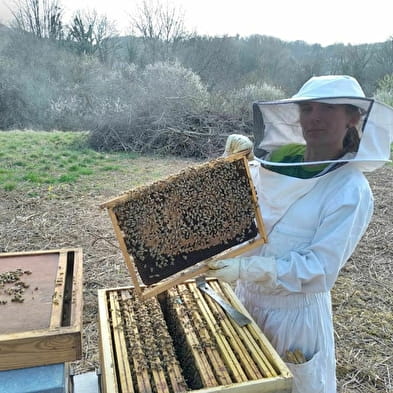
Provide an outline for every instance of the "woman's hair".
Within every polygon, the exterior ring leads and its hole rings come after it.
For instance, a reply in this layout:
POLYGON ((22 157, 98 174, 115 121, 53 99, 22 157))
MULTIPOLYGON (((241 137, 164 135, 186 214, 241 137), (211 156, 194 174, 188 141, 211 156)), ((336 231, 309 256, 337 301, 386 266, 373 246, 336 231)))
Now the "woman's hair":
MULTIPOLYGON (((354 126, 353 127, 349 127, 345 136, 343 142, 344 153, 353 152, 357 152, 359 147, 360 141, 359 133, 358 129, 354 126)), ((347 104, 345 104, 346 109, 347 113, 348 113, 352 115, 358 115, 360 121, 361 114, 361 110, 357 107, 353 105, 347 104)))

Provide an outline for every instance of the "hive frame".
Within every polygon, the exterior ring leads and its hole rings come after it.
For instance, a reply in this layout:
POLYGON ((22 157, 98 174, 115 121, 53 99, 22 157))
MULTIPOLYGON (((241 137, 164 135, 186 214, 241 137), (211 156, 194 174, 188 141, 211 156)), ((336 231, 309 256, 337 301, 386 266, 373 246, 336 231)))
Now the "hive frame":
MULTIPOLYGON (((199 373, 206 372, 205 382, 210 379, 211 370, 215 369, 214 378, 230 374, 230 380, 222 381, 215 386, 189 390, 187 392, 210 393, 288 393, 292 391, 293 375, 235 294, 229 283, 221 282, 214 278, 207 278, 209 284, 231 305, 250 318, 251 323, 242 327, 238 325, 227 316, 214 301, 197 290, 195 280, 188 280, 170 290, 169 298, 176 297, 176 292, 185 290, 189 291, 193 298, 189 301, 181 302, 173 302, 179 309, 177 315, 179 326, 185 329, 189 329, 186 338, 194 357, 195 364, 200 361, 199 373), (194 342, 199 335, 216 340, 217 345, 213 347, 207 346, 201 352, 197 347, 202 341, 194 342), (181 309, 185 307, 190 313, 183 313, 181 309), (197 307, 193 306, 193 301, 197 301, 197 307), (199 327, 202 320, 207 322, 199 327), (231 374, 237 370, 237 376, 231 374), (195 322, 190 323, 189 317, 195 322), (263 374, 258 376, 259 371, 263 374)), ((101 384, 103 393, 124 391, 125 387, 132 391, 137 378, 130 378, 130 365, 135 363, 136 356, 130 356, 126 341, 141 342, 138 330, 135 335, 128 336, 125 330, 126 325, 119 310, 119 306, 125 299, 124 293, 131 291, 135 292, 135 287, 118 287, 98 290, 99 322, 99 344, 102 369, 101 384), (114 294, 118 294, 118 305, 114 306, 112 302, 108 301, 114 294)), ((185 363, 180 363, 183 370, 185 363)), ((161 391, 167 391, 163 387, 161 391)), ((173 332, 172 337, 177 333, 173 332)), ((145 392, 150 390, 140 390, 145 392)))
POLYGON ((78 360, 82 358, 82 340, 83 278, 83 255, 81 248, 29 251, 0 253, 0 264, 7 259, 17 257, 30 259, 48 255, 58 256, 58 263, 57 272, 53 278, 55 287, 51 303, 41 302, 43 306, 50 308, 49 318, 47 327, 30 326, 24 318, 23 312, 13 314, 12 318, 21 322, 22 331, 0 333, 0 371, 38 366, 78 360), (69 308, 69 319, 65 324, 62 319, 65 308, 69 308), (72 264, 72 276, 67 273, 67 267, 72 264), (66 291, 72 297, 66 299, 66 291), (70 256, 71 261, 67 262, 70 256))
POLYGON ((167 290, 172 287, 197 276, 206 273, 209 269, 206 262, 217 259, 223 259, 236 257, 267 242, 267 238, 262 217, 259 206, 255 189, 252 181, 247 159, 246 155, 248 151, 236 153, 220 159, 231 162, 238 160, 241 161, 244 166, 249 183, 254 210, 256 228, 259 236, 239 245, 233 247, 200 262, 182 271, 177 273, 150 287, 146 287, 146 285, 140 285, 138 278, 136 266, 132 255, 128 252, 124 237, 115 213, 114 214, 113 208, 129 199, 128 195, 125 194, 110 200, 100 205, 100 208, 106 208, 107 209, 125 262, 135 288, 136 293, 143 299, 149 298, 167 290))

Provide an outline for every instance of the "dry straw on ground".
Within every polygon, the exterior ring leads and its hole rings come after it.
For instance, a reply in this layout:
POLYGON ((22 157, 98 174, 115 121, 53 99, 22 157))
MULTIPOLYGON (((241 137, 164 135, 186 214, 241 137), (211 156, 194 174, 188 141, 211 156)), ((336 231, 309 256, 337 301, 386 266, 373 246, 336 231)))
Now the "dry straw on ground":
MULTIPOLYGON (((43 187, 34 197, 17 192, 0 190, 0 247, 2 252, 22 251, 76 247, 83 247, 84 263, 83 359, 73 364, 77 374, 99 367, 97 320, 97 289, 132 285, 109 219, 105 211, 100 211, 99 204, 136 185, 138 180, 123 172, 110 174, 104 178, 88 183, 81 181, 75 185, 49 190, 43 187)), ((336 338, 338 379, 341 393, 358 393, 393 392, 393 299, 392 290, 393 268, 393 248, 391 244, 393 236, 393 209, 391 201, 391 186, 393 182, 393 166, 387 166, 367 176, 375 196, 375 213, 371 224, 355 253, 344 268, 333 291, 333 303, 336 338)), ((143 159, 139 160, 146 173, 160 170, 163 176, 176 172, 190 163, 186 161, 143 159)))

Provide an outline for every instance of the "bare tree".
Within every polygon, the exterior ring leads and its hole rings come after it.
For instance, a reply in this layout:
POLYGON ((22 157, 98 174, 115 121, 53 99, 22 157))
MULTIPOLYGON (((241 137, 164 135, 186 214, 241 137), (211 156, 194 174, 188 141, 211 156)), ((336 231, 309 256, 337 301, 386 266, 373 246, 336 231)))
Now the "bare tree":
POLYGON ((375 58, 376 68, 379 74, 379 78, 384 77, 384 76, 392 73, 393 67, 393 36, 389 37, 391 38, 380 44, 379 44, 375 53, 375 58))
POLYGON ((150 53, 150 61, 154 62, 158 60, 168 60, 176 48, 176 44, 188 36, 185 28, 184 19, 184 12, 179 8, 172 5, 167 1, 163 4, 158 0, 142 0, 133 16, 131 16, 131 25, 132 33, 143 37, 144 42, 150 53))
POLYGON ((74 41, 78 44, 78 52, 86 54, 92 54, 96 51, 95 41, 93 37, 93 24, 86 24, 79 12, 73 17, 72 25, 69 28, 69 40, 74 41))
POLYGON ((59 0, 15 0, 14 6, 11 10, 14 19, 11 24, 15 27, 19 29, 33 34, 40 38, 63 39, 63 23, 62 21, 64 12, 59 0))
POLYGON ((327 59, 327 63, 331 74, 343 74, 350 75, 356 78, 362 86, 368 96, 373 91, 374 87, 370 82, 368 75, 370 68, 372 68, 372 61, 374 61, 374 55, 375 51, 372 45, 368 44, 356 45, 348 45, 338 44, 331 47, 331 51, 327 59))
POLYGON ((68 29, 68 38, 72 41, 76 42, 78 46, 78 52, 86 54, 96 54, 102 62, 106 62, 116 47, 116 42, 117 30, 114 22, 109 21, 105 15, 98 15, 96 11, 84 11, 86 12, 77 11, 74 16, 71 24, 68 29))

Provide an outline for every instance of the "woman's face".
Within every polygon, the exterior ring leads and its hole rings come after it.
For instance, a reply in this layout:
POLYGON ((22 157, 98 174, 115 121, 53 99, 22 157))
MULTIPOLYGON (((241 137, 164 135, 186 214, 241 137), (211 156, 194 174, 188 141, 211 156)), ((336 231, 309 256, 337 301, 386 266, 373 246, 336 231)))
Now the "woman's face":
POLYGON ((303 132, 304 139, 305 139, 308 146, 323 146, 342 149, 343 145, 343 141, 347 131, 347 128, 356 125, 357 121, 354 115, 348 112, 345 105, 337 104, 329 104, 309 101, 299 105, 300 115, 300 122, 303 132))

